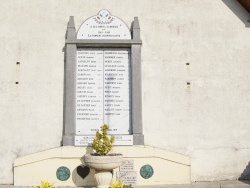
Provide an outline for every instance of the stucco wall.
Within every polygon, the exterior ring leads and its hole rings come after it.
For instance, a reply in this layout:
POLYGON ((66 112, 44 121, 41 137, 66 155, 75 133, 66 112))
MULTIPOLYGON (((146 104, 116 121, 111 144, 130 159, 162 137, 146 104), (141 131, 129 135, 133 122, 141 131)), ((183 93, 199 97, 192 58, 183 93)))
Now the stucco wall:
POLYGON ((101 0, 51 0, 36 1, 22 0, 16 1, 12 0, 8 1, 1 0, 0 13, 0 141, 0 184, 9 184, 13 182, 12 164, 15 158, 39 151, 60 146, 62 137, 63 112, 64 46, 67 23, 71 15, 75 16, 75 23, 77 29, 85 19, 95 14, 101 9, 107 9, 114 15, 124 20, 129 27, 135 16, 139 16, 143 43, 142 50, 142 69, 143 125, 146 145, 158 147, 191 156, 192 164, 192 181, 231 179, 239 178, 247 166, 250 159, 250 126, 250 62, 250 31, 242 21, 247 14, 234 0, 228 0, 229 5, 217 0, 146 0, 101 0), (241 13, 239 17, 235 12, 241 13))

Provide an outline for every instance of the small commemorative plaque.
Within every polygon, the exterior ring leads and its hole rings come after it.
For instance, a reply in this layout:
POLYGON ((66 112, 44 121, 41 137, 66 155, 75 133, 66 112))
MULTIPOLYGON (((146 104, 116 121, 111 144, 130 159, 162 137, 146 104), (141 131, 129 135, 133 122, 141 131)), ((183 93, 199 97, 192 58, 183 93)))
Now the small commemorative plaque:
POLYGON ((75 146, 91 146, 91 142, 92 143, 95 136, 89 135, 90 136, 85 135, 83 136, 75 136, 75 146))
POLYGON ((120 171, 124 171, 122 172, 127 171, 125 172, 130 171, 134 171, 134 161, 132 160, 124 160, 121 165, 120 167, 120 171))
POLYGON ((125 185, 130 185, 128 184, 135 185, 136 185, 137 181, 137 175, 135 171, 128 172, 124 172, 120 171, 121 172, 117 172, 117 178, 119 181, 123 181, 125 185))
MULTIPOLYGON (((95 137, 94 135, 76 135, 75 138, 75 146, 91 146, 92 142, 95 137)), ((112 135, 115 137, 115 141, 113 145, 115 146, 128 145, 133 145, 133 135, 112 135)))
POLYGON ((128 145, 133 145, 133 135, 114 135, 115 137, 115 141, 113 145, 120 146, 125 145, 123 146, 128 145))

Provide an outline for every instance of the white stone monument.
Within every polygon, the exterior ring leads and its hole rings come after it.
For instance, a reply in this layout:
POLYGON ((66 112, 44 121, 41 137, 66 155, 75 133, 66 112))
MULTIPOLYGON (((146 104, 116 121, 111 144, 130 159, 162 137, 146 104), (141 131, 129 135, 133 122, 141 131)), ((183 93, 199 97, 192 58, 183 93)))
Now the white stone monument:
POLYGON ((73 17, 71 17, 68 27, 66 45, 65 87, 64 114, 64 130, 63 145, 87 146, 91 143, 95 134, 103 123, 109 125, 109 133, 116 137, 114 145, 144 145, 142 130, 141 109, 140 50, 141 46, 139 22, 136 17, 133 24, 133 38, 131 37, 130 30, 122 20, 114 16, 107 10, 102 10, 96 15, 84 21, 76 33, 74 25, 73 17))

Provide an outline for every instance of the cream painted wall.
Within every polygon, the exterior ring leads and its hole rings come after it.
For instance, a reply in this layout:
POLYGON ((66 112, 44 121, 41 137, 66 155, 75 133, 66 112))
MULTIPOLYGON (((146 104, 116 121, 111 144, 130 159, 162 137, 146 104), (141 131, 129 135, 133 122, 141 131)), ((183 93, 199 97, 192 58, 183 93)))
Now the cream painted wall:
POLYGON ((217 0, 125 0, 55 0, 31 1, 27 0, 11 1, 1 0, 0 13, 0 141, 0 184, 13 184, 13 177, 12 166, 15 158, 47 149, 60 146, 62 135, 63 113, 63 83, 65 34, 68 20, 71 15, 75 16, 76 29, 86 19, 104 8, 109 10, 112 14, 124 20, 130 26, 134 16, 139 16, 143 43, 142 50, 142 69, 143 125, 146 144, 191 156, 191 163, 192 181, 236 179, 243 173, 250 160, 250 83, 250 45, 250 31, 241 20, 246 14, 245 10, 238 5, 235 0, 228 0, 229 4, 240 14, 240 18, 223 1, 217 0), (20 61, 20 65, 15 64, 20 61), (191 85, 187 86, 188 81, 191 85))

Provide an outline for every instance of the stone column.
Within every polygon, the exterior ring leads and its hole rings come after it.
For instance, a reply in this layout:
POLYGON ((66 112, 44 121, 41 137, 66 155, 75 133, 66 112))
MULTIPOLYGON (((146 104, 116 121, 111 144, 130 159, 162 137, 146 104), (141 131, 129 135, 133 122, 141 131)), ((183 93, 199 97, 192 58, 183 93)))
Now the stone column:
MULTIPOLYGON (((75 114, 76 106, 75 108, 76 100, 75 96, 76 86, 76 53, 77 49, 76 44, 66 44, 65 64, 64 79, 64 122, 63 141, 63 145, 74 145, 75 127, 75 114)), ((68 23, 67 30, 66 39, 69 40, 76 40, 76 31, 74 21, 74 17, 70 15, 70 19, 68 23)))
MULTIPOLYGON (((141 45, 133 44, 132 43, 131 50, 131 59, 132 71, 131 69, 132 75, 132 125, 134 145, 144 145, 144 138, 142 126, 142 101, 141 80, 141 45)), ((133 40, 135 40, 139 41, 140 39, 140 28, 139 24, 138 17, 135 17, 134 20, 133 24, 132 33, 133 40)))

